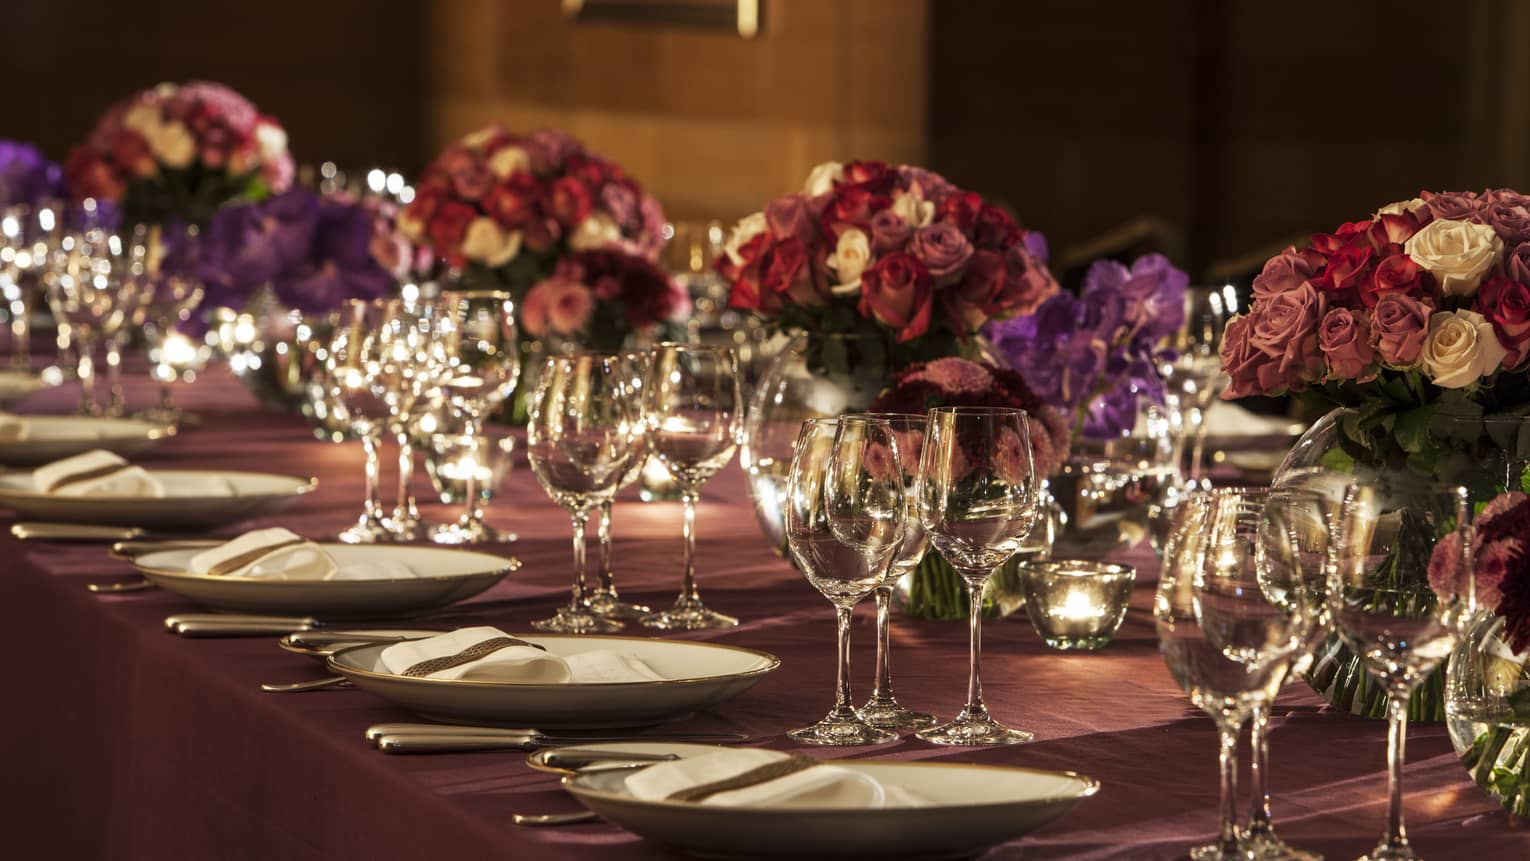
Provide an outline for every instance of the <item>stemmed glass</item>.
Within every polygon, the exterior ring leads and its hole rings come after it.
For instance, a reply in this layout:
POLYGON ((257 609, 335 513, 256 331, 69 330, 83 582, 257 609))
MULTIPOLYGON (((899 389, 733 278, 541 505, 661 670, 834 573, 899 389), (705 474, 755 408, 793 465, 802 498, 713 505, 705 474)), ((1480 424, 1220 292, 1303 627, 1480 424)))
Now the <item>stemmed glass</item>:
POLYGON ((918 507, 921 523, 930 541, 967 583, 970 603, 969 685, 966 705, 950 723, 917 732, 919 738, 937 744, 966 745, 1015 744, 1033 739, 1032 733, 1004 726, 991 717, 983 704, 980 675, 982 598, 984 588, 993 571, 1019 550, 1035 523, 1040 507, 1040 483, 1033 466, 1028 417, 1018 409, 975 407, 939 407, 930 412, 919 466, 918 507))
MULTIPOLYGON (((508 292, 447 290, 439 295, 437 313, 432 316, 435 344, 431 351, 438 353, 443 368, 437 379, 447 401, 461 413, 464 423, 463 435, 479 441, 484 420, 513 392, 519 375, 519 350, 513 300, 508 292)), ((436 527, 429 536, 435 543, 458 544, 511 540, 514 535, 502 534, 483 523, 476 484, 477 470, 467 471, 464 512, 458 521, 436 527)))
POLYGON ((1192 286, 1186 289, 1184 304, 1184 322, 1169 344, 1175 351, 1175 359, 1160 363, 1160 371, 1166 383, 1166 402, 1178 432, 1177 463, 1182 464, 1189 457, 1188 477, 1193 485, 1201 478, 1205 429, 1205 413, 1224 384, 1220 359, 1221 340, 1227 319, 1234 313, 1231 291, 1224 287, 1192 286))
POLYGON ((904 520, 903 538, 890 563, 887 576, 874 591, 876 606, 877 638, 875 658, 875 685, 870 698, 858 711, 860 718, 872 726, 893 729, 917 729, 935 725, 936 716, 907 709, 898 703, 893 691, 890 663, 890 620, 893 591, 898 581, 916 568, 928 548, 928 539, 919 521, 917 485, 919 460, 926 427, 926 417, 922 415, 891 413, 867 413, 867 417, 886 422, 897 444, 902 470, 908 513, 904 520))
POLYGON ((81 414, 98 415, 102 412, 95 396, 94 354, 97 343, 114 339, 141 303, 146 289, 147 248, 141 236, 123 235, 93 229, 82 233, 63 236, 45 279, 49 305, 56 318, 67 323, 75 337, 79 360, 77 373, 81 386, 81 414))
POLYGON ((694 565, 695 535, 695 513, 700 487, 732 458, 741 430, 742 413, 736 358, 728 348, 664 342, 652 351, 644 398, 649 450, 669 471, 681 491, 684 508, 684 584, 673 608, 641 618, 644 625, 665 630, 689 630, 735 626, 739 620, 705 608, 696 587, 694 565))
POLYGON ((327 346, 324 370, 329 405, 339 414, 334 417, 337 425, 348 425, 361 440, 365 454, 365 498, 361 515, 357 523, 338 534, 339 540, 349 543, 373 543, 389 540, 390 535, 379 498, 380 446, 382 435, 390 416, 390 410, 374 378, 379 374, 377 355, 378 332, 388 314, 388 301, 348 300, 338 314, 333 334, 327 346))
POLYGON ((161 387, 159 404, 140 413, 141 417, 171 425, 183 418, 182 411, 173 404, 171 391, 172 384, 187 368, 198 367, 205 359, 205 349, 177 330, 187 320, 200 303, 204 294, 204 284, 192 274, 195 270, 190 265, 168 268, 162 265, 149 276, 144 302, 134 321, 142 326, 154 364, 152 372, 161 387))
POLYGON ((569 512, 572 521, 575 575, 570 602, 552 618, 532 623, 539 630, 572 633, 605 633, 621 629, 622 623, 594 615, 588 604, 585 582, 585 528, 590 511, 615 493, 620 480, 638 454, 634 441, 641 433, 642 412, 632 387, 631 370, 620 357, 585 354, 547 358, 528 407, 528 457, 533 473, 550 497, 569 512))
POLYGON ((1216 841, 1189 851, 1195 861, 1230 861, 1250 857, 1240 841, 1235 821, 1236 748, 1239 731, 1254 707, 1272 697, 1286 677, 1290 657, 1305 639, 1314 615, 1313 593, 1303 589, 1271 587, 1270 577, 1261 574, 1262 542, 1279 540, 1282 531, 1265 525, 1267 494, 1263 491, 1236 488, 1189 494, 1176 512, 1175 526, 1168 539, 1154 610, 1162 656, 1176 682, 1216 723, 1219 731, 1220 827, 1216 841))
POLYGON ((907 513, 903 472, 892 430, 885 421, 863 417, 809 420, 802 425, 790 468, 784 523, 789 550, 805 578, 835 606, 837 623, 837 679, 835 705, 823 719, 810 726, 790 731, 787 736, 799 742, 829 745, 862 745, 892 740, 897 734, 865 723, 851 704, 849 640, 853 606, 884 582, 893 556, 904 539, 904 523, 907 513))
MULTIPOLYGON (((615 496, 600 502, 597 531, 600 548, 600 584, 590 593, 589 601, 592 612, 604 617, 616 619, 639 619, 651 613, 651 608, 624 601, 617 592, 614 581, 611 524, 615 496)), ((646 431, 633 440, 638 452, 630 467, 618 482, 618 492, 633 482, 640 476, 648 455, 646 431)), ((648 367, 648 355, 643 353, 631 353, 623 355, 633 375, 632 383, 640 398, 648 367)))
POLYGON ((1387 692, 1389 826, 1380 843, 1361 861, 1404 861, 1418 858, 1409 845, 1403 823, 1402 782, 1408 702, 1414 688, 1450 654, 1469 609, 1471 508, 1466 488, 1446 485, 1395 484, 1385 478, 1348 486, 1334 531, 1335 562, 1330 573, 1327 604, 1335 629, 1387 692))
POLYGON ((436 317, 443 311, 440 305, 416 298, 389 301, 375 339, 372 358, 376 364, 373 385, 390 409, 389 431, 393 433, 398 445, 398 499, 392 514, 385 521, 392 538, 401 542, 422 538, 424 531, 412 489, 414 432, 418 421, 434 409, 441 392, 439 378, 446 368, 436 339, 436 317))

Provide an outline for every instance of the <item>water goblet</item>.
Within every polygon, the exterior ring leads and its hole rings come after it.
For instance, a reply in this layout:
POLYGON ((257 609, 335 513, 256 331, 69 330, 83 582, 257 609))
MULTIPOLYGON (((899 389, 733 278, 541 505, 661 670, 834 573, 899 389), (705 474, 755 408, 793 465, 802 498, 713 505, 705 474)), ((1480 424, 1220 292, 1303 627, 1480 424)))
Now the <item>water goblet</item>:
POLYGON ((98 345, 114 339, 141 304, 146 288, 147 248, 140 233, 122 235, 94 229, 85 232, 66 235, 61 238, 45 277, 48 301, 55 318, 68 324, 75 341, 78 354, 77 374, 81 387, 80 413, 98 416, 103 411, 96 399, 94 354, 98 345))
POLYGON ((1226 322, 1235 313, 1234 298, 1230 288, 1215 286, 1191 286, 1186 289, 1183 322, 1171 340, 1174 358, 1159 363, 1159 370, 1165 382, 1165 400, 1177 432, 1177 463, 1183 464, 1188 456, 1187 477, 1192 484, 1198 484, 1201 478, 1205 432, 1205 413, 1225 383, 1220 360, 1221 341, 1226 322))
POLYGON ((374 387, 389 409, 388 431, 393 434, 398 446, 398 486, 397 503, 385 522, 393 540, 412 541, 426 536, 412 488, 414 468, 413 440, 418 422, 435 408, 443 392, 439 378, 447 371, 437 340, 436 319, 443 310, 441 305, 416 298, 387 301, 382 322, 370 344, 375 371, 371 378, 374 387))
POLYGON ((684 512, 684 528, 683 589, 671 609, 641 617, 644 625, 665 630, 694 630, 738 625, 738 619, 713 611, 703 605, 694 579, 695 513, 700 487, 732 458, 741 430, 742 413, 736 358, 730 349, 692 344, 664 343, 654 348, 644 389, 645 419, 649 451, 667 468, 681 489, 684 512))
POLYGON ((584 354, 548 357, 528 404, 527 451, 532 472, 549 496, 569 513, 573 526, 574 580, 569 604, 559 609, 554 617, 532 623, 539 630, 572 633, 605 633, 621 629, 622 622, 594 615, 588 604, 585 580, 585 528, 590 511, 616 492, 617 485, 638 454, 634 442, 641 433, 642 411, 633 391, 630 367, 619 357, 584 354))
MULTIPOLYGON (((437 377, 446 402, 463 417, 463 435, 477 438, 488 415, 512 393, 518 380, 520 355, 512 296, 507 292, 448 290, 439 294, 439 312, 433 316, 434 335, 443 370, 437 377)), ((435 543, 458 544, 514 540, 515 535, 496 531, 483 522, 481 498, 475 485, 477 470, 470 470, 466 476, 465 511, 457 521, 434 528, 429 535, 435 543)))
POLYGON ((202 367, 210 357, 211 349, 192 340, 180 331, 200 303, 205 292, 203 283, 196 277, 189 258, 168 266, 163 261, 148 277, 145 299, 134 320, 145 334, 153 378, 161 385, 158 405, 140 412, 140 417, 168 424, 175 424, 184 417, 182 411, 173 404, 171 386, 175 380, 202 367))
POLYGON ((877 631, 874 687, 869 699, 857 712, 863 721, 873 726, 892 729, 917 729, 932 726, 938 721, 934 715, 911 710, 898 703, 893 688, 890 660, 890 624, 892 597, 897 582, 916 568, 926 552, 929 541, 919 521, 917 486, 919 457, 925 435, 926 415, 877 412, 864 415, 887 423, 897 443, 904 479, 908 513, 904 520, 904 537, 892 559, 886 579, 874 591, 877 631))
POLYGON ((1401 777, 1405 753, 1408 702, 1415 687, 1449 655, 1470 612, 1467 597, 1473 575, 1470 557, 1472 508, 1465 487, 1396 482, 1384 477, 1348 486, 1334 528, 1334 563, 1330 568, 1326 604, 1335 629, 1387 692, 1388 732, 1388 824, 1381 842, 1361 861, 1408 861, 1419 858, 1408 843, 1403 818, 1401 777))
POLYGON ((333 411, 335 424, 349 427, 361 441, 365 455, 365 497, 362 511, 356 523, 339 534, 338 540, 348 543, 377 543, 391 538, 379 497, 380 443, 391 413, 374 379, 378 373, 377 334, 388 312, 388 301, 348 300, 337 315, 333 332, 326 349, 323 380, 328 392, 326 404, 333 411))
POLYGON ((982 605, 983 589, 993 572, 1019 549, 1035 524, 1040 508, 1040 484, 1033 465, 1027 414, 1017 409, 976 407, 940 407, 929 412, 919 468, 918 507, 921 523, 930 541, 967 583, 970 605, 969 681, 966 706, 950 723, 917 732, 919 738, 937 744, 964 745, 1014 744, 1032 740, 1032 733, 1005 726, 992 718, 983 703, 980 674, 982 605))
MULTIPOLYGON (((592 611, 601 616, 618 619, 640 619, 652 612, 650 608, 623 600, 617 592, 614 580, 611 523, 615 497, 604 500, 600 505, 597 532, 600 547, 599 565, 600 569, 598 586, 590 592, 589 601, 592 611)), ((618 491, 629 485, 641 476, 649 460, 646 433, 642 433, 633 441, 638 450, 632 465, 618 482, 618 491)), ((640 394, 647 373, 648 357, 646 353, 623 354, 633 374, 633 385, 640 394)))
POLYGON ((516 438, 506 431, 485 424, 475 436, 459 432, 431 433, 425 459, 426 471, 442 503, 467 505, 476 508, 475 518, 481 520, 484 506, 493 499, 500 484, 513 467, 516 438))
POLYGON ((891 428, 886 422, 864 416, 804 421, 790 467, 784 522, 789 551, 807 580, 835 605, 837 626, 837 686, 834 706, 820 722, 787 733, 795 741, 828 745, 863 745, 891 740, 897 735, 887 729, 874 727, 861 718, 851 704, 849 657, 850 628, 853 606, 885 582, 892 559, 905 537, 904 521, 908 515, 903 471, 891 428))

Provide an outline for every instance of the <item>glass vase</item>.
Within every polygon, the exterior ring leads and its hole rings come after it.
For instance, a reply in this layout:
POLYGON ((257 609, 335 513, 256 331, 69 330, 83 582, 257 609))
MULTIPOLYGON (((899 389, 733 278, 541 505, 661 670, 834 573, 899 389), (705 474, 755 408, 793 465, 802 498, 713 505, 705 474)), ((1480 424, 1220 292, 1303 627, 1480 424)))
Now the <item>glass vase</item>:
POLYGON ((1446 666, 1445 707, 1447 726, 1454 747, 1475 783, 1517 818, 1530 819, 1530 650, 1515 652, 1505 638, 1504 619, 1489 611, 1480 611, 1472 620, 1446 666))

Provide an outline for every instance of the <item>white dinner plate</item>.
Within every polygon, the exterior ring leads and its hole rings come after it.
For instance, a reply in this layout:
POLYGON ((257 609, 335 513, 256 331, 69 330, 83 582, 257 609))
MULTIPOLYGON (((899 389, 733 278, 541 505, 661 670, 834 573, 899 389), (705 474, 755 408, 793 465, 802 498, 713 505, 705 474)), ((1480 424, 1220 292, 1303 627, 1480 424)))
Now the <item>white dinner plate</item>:
POLYGON ((79 416, 39 416, 23 416, 27 426, 27 438, 20 440, 0 441, 0 464, 11 466, 38 466, 96 449, 103 449, 129 459, 149 450, 176 432, 174 427, 136 419, 79 416))
POLYGON ((10 404, 38 391, 51 387, 57 384, 45 380, 35 373, 7 370, 0 370, 0 405, 10 404))
POLYGON ((323 581, 279 580, 204 575, 189 573, 190 559, 206 548, 169 550, 138 556, 132 561, 144 577, 160 587, 214 609, 261 614, 310 616, 325 619, 335 619, 415 614, 457 602, 492 587, 519 564, 515 560, 485 553, 434 547, 325 544, 321 547, 341 566, 388 560, 409 565, 420 577, 323 581))
POLYGON ((31 472, 0 474, 0 507, 11 509, 24 519, 179 530, 209 529, 279 511, 316 487, 316 479, 265 473, 197 470, 152 470, 147 471, 164 485, 165 497, 115 496, 84 497, 52 495, 35 490, 31 472))
POLYGON ((563 778, 563 787, 588 808, 617 825, 653 841, 700 854, 731 857, 900 858, 964 858, 1022 836, 1066 814, 1079 801, 1098 792, 1099 781, 1075 773, 964 764, 840 760, 832 764, 866 774, 887 786, 900 786, 926 803, 916 806, 834 809, 806 806, 740 807, 635 798, 624 786, 629 771, 589 771, 563 778))
POLYGON ((451 723, 498 725, 562 729, 644 726, 678 718, 741 694, 779 666, 779 659, 767 653, 721 644, 629 637, 558 635, 533 633, 513 635, 545 647, 550 653, 562 657, 602 648, 632 655, 666 678, 659 682, 523 684, 476 680, 450 680, 406 677, 387 672, 379 657, 386 644, 362 646, 336 652, 326 664, 361 688, 423 716, 451 723))

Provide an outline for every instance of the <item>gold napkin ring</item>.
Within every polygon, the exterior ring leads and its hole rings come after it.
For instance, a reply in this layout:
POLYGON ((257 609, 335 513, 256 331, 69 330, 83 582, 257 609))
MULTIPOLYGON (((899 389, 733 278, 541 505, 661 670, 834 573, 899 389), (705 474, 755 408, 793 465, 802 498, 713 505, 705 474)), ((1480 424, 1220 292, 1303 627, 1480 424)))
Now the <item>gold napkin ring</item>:
POLYGON ((46 492, 53 493, 65 487, 112 476, 132 468, 132 463, 117 463, 66 475, 62 477, 47 488, 46 492))
POLYGON ((818 765, 818 760, 803 756, 792 756, 786 759, 770 762, 729 778, 722 779, 679 790, 665 797, 665 801, 698 802, 720 793, 746 788, 784 777, 818 765))
POLYGON ((425 677, 437 672, 466 664, 478 660, 505 648, 513 646, 527 646, 546 652, 545 647, 516 638, 507 636, 487 639, 466 648, 454 654, 426 660, 417 663, 404 670, 401 675, 416 678, 425 677))
POLYGON ((256 562, 278 551, 306 543, 307 539, 296 538, 256 548, 245 552, 211 566, 207 572, 208 576, 224 576, 256 562))

